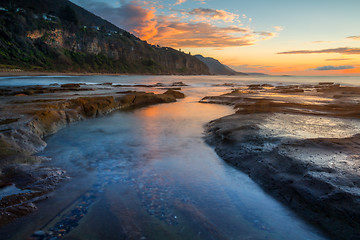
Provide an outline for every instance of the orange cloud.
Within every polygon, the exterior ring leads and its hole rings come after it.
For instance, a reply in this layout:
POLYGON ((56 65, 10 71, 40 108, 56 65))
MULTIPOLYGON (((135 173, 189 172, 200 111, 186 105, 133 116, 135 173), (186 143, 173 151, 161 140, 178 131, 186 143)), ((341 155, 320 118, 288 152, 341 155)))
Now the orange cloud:
POLYGON ((259 36, 260 36, 261 40, 265 40, 273 38, 275 35, 276 37, 276 33, 270 32, 253 32, 256 34, 259 36))
POLYGON ((181 5, 181 4, 186 2, 188 0, 177 0, 177 2, 173 5, 181 5))
POLYGON ((138 36, 142 39, 147 40, 157 35, 158 34, 157 27, 157 22, 155 12, 157 11, 152 9, 150 10, 142 8, 139 6, 133 6, 135 9, 136 7, 139 12, 142 12, 141 16, 137 17, 136 19, 132 18, 131 21, 137 21, 137 24, 133 27, 132 31, 138 36))
MULTIPOLYGON (((130 30, 141 38, 152 43, 176 48, 190 47, 214 47, 218 48, 253 45, 258 41, 268 39, 276 35, 275 33, 267 32, 253 32, 248 28, 236 26, 219 27, 210 23, 200 22, 183 22, 181 18, 176 17, 176 15, 170 16, 156 16, 154 8, 146 8, 136 5, 130 7, 133 13, 131 19, 130 30)), ((221 10, 199 9, 193 9, 193 14, 199 15, 204 14, 208 14, 212 15, 213 19, 221 19, 224 21, 232 20, 231 14, 221 10)), ((125 23, 129 22, 130 20, 126 20, 125 23)))
POLYGON ((233 22, 240 16, 223 10, 212 9, 206 8, 196 8, 188 12, 190 15, 194 15, 198 17, 198 20, 204 20, 209 18, 215 20, 221 20, 225 22, 233 22))
POLYGON ((281 26, 274 26, 275 31, 279 32, 285 29, 281 26))
MULTIPOLYGON (((154 44, 156 44, 178 48, 189 47, 187 48, 208 47, 218 48, 231 47, 248 46, 256 43, 257 41, 269 39, 275 36, 277 33, 267 32, 253 32, 248 28, 234 26, 220 27, 207 22, 183 22, 181 18, 176 17, 176 16, 156 16, 153 22, 157 22, 156 26, 151 25, 151 27, 155 27, 157 34, 147 38, 142 37, 146 40, 154 44)), ((233 18, 229 18, 230 14, 225 14, 221 11, 215 10, 203 11, 204 9, 194 11, 198 14, 202 13, 207 14, 213 14, 213 19, 221 18, 224 20, 233 18)), ((136 28, 132 31, 141 33, 141 31, 136 28)))
MULTIPOLYGON (((239 23, 239 15, 222 10, 203 8, 197 8, 190 11, 182 10, 173 10, 173 14, 169 15, 159 15, 161 11, 155 3, 150 4, 148 1, 134 0, 115 8, 103 3, 84 0, 83 4, 92 11, 108 20, 118 26, 129 31, 142 39, 158 45, 180 48, 187 47, 210 47, 217 48, 245 46, 252 45, 261 40, 265 40, 274 37, 277 33, 265 32, 254 32, 250 29, 235 25, 223 24, 233 22, 239 23), (212 22, 206 21, 201 21, 202 18, 212 19, 212 22), (216 25, 217 21, 222 21, 221 26, 216 25), (181 12, 181 16, 177 15, 181 12)), ((181 0, 177 3, 185 3, 181 0)))
POLYGON ((341 61, 352 60, 352 58, 336 58, 332 59, 326 59, 326 61, 341 61))
POLYGON ((276 53, 279 54, 305 54, 324 53, 331 53, 350 54, 360 54, 360 48, 352 48, 345 47, 341 48, 328 49, 316 50, 307 50, 289 51, 276 53))
POLYGON ((241 46, 252 45, 256 40, 255 36, 249 33, 248 29, 236 27, 219 27, 206 23, 196 23, 174 22, 167 22, 165 21, 160 23, 158 30, 158 34, 149 40, 159 44, 174 47, 220 47, 241 46), (235 36, 231 34, 241 34, 241 36, 235 36))

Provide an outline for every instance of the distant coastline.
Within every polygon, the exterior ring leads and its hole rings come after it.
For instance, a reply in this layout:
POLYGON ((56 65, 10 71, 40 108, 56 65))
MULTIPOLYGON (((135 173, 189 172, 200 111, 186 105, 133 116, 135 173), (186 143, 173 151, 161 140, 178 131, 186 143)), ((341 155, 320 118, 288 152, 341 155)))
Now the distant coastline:
MULTIPOLYGON (((134 73, 104 73, 98 72, 100 73, 84 72, 60 72, 38 71, 24 71, 19 69, 18 71, 0 71, 0 77, 5 77, 26 76, 141 76, 139 75, 148 76, 154 76, 158 75, 165 76, 198 76, 202 75, 207 76, 228 76, 228 75, 206 74, 156 74, 134 73)), ((250 77, 255 76, 275 76, 277 75, 272 75, 260 74, 258 75, 229 75, 232 76, 246 76, 250 77)))
MULTIPOLYGON (((2 71, 4 72, 0 72, 0 77, 5 77, 26 76, 135 76, 142 75, 146 76, 165 75, 163 76, 170 75, 168 76, 177 75, 181 76, 185 74, 144 74, 124 73, 100 73, 82 72, 84 73, 76 72, 42 72, 22 71, 2 71)), ((199 74, 187 74, 185 75, 194 76, 199 74)))

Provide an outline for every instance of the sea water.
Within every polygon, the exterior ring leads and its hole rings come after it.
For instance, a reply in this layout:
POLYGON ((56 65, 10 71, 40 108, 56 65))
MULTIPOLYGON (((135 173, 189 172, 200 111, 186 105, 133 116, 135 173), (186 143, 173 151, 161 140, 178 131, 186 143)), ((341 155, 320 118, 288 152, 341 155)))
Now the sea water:
MULTIPOLYGON (((291 83, 303 83, 301 78, 255 78, 207 76, 186 77, 176 76, 83 76, 79 77, 32 77, 0 79, 2 85, 23 85, 82 82, 86 83, 151 84, 159 82, 166 83, 181 81, 189 85, 182 90, 188 97, 175 103, 157 105, 130 111, 118 111, 107 116, 75 123, 45 139, 48 145, 40 155, 53 159, 43 165, 62 168, 66 170, 70 178, 61 184, 59 188, 52 193, 48 200, 38 203, 39 210, 0 230, 0 234, 10 239, 25 239, 40 230, 56 234, 66 232, 65 239, 295 239, 326 239, 318 230, 306 223, 290 210, 268 195, 245 174, 224 162, 204 140, 204 126, 210 121, 235 112, 230 106, 203 104, 197 102, 206 95, 218 95, 229 91, 228 87, 213 87, 215 83, 235 83, 239 84, 268 83, 276 84, 291 83)), ((347 79, 343 84, 358 85, 360 79, 347 79)), ((317 83, 320 78, 310 78, 305 83, 317 83)), ((320 80, 338 82, 336 78, 320 80)))

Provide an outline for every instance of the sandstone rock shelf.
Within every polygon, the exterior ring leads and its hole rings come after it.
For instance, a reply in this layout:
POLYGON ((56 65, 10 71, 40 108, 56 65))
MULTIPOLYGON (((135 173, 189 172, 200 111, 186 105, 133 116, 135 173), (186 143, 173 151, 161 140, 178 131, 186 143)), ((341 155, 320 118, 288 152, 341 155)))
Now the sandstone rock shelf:
POLYGON ((357 239, 360 234, 360 210, 359 206, 360 196, 360 163, 358 155, 360 148, 359 96, 360 88, 356 87, 345 87, 332 83, 321 83, 317 85, 297 85, 283 86, 261 85, 235 86, 231 93, 218 96, 206 97, 200 102, 232 105, 236 108, 236 113, 211 122, 207 127, 207 142, 214 146, 218 155, 231 164, 237 167, 246 173, 269 193, 294 210, 301 216, 321 228, 333 239, 357 239))
MULTIPOLYGON (((33 155, 45 148, 46 142, 42 139, 47 135, 56 133, 60 129, 73 122, 101 116, 120 109, 129 109, 147 106, 153 104, 175 102, 177 98, 185 96, 181 93, 173 90, 169 90, 163 94, 156 94, 149 92, 127 91, 119 92, 118 87, 112 87, 110 83, 105 87, 101 85, 94 85, 90 87, 84 84, 68 84, 64 85, 19 87, 14 88, 6 87, 0 89, 0 170, 0 187, 11 187, 19 189, 18 193, 0 198, 0 225, 4 225, 14 219, 36 210, 35 202, 46 198, 48 193, 54 190, 58 183, 67 178, 65 171, 57 168, 44 168, 40 162, 49 160, 33 155)), ((151 86, 142 86, 147 89, 151 86)))

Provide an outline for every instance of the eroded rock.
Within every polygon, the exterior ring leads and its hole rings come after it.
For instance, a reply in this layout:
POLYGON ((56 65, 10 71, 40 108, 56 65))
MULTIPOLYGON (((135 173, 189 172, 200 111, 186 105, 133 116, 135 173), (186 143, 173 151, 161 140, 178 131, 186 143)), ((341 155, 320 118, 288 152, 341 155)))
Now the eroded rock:
POLYGON ((0 114, 4 117, 0 121, 0 187, 5 187, 13 185, 22 190, 28 191, 17 194, 3 197, 0 202, 0 225, 6 224, 16 218, 36 210, 35 202, 46 198, 48 193, 54 190, 57 185, 66 178, 66 173, 60 169, 41 167, 42 158, 32 155, 42 150, 46 145, 42 138, 56 132, 71 122, 101 116, 120 109, 141 107, 153 104, 175 102, 177 98, 173 95, 181 96, 180 91, 169 94, 158 94, 132 91, 118 92, 109 83, 109 93, 96 94, 93 92, 84 94, 79 97, 73 94, 65 95, 58 95, 67 92, 89 91, 88 87, 83 89, 79 84, 66 84, 61 86, 42 87, 38 86, 0 89, 0 94, 8 96, 0 102, 0 114), (14 97, 20 90, 24 93, 23 97, 14 97), (43 92, 51 95, 40 96, 43 92))
POLYGON ((207 139, 208 143, 214 145, 217 153, 226 161, 237 167, 246 173, 269 193, 293 209, 300 215, 323 230, 335 239, 357 239, 360 233, 360 161, 358 156, 360 143, 359 131, 360 127, 359 118, 360 114, 359 99, 360 88, 354 87, 342 87, 333 83, 323 83, 316 85, 267 86, 260 90, 253 87, 250 92, 247 88, 239 88, 231 93, 218 96, 204 98, 202 102, 234 105, 237 113, 211 122, 207 127, 208 132, 207 139))
POLYGON ((176 98, 185 98, 185 94, 182 93, 178 91, 172 90, 168 90, 163 94, 168 95, 170 95, 176 98))

